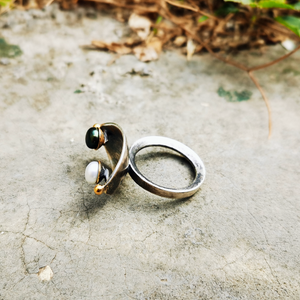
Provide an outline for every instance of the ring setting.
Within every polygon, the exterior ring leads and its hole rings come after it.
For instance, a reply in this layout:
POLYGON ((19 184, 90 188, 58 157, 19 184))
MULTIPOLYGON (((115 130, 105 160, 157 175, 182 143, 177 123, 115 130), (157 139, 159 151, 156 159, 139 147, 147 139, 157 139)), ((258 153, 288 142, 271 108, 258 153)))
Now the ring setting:
POLYGON ((98 150, 104 143, 104 134, 101 129, 101 125, 97 123, 98 124, 94 124, 90 129, 89 128, 86 134, 86 139, 85 137, 87 147, 91 149, 98 150))
POLYGON ((111 170, 102 164, 100 160, 90 162, 86 168, 85 173, 86 182, 97 184, 94 188, 95 194, 99 195, 103 193, 111 194, 116 190, 124 176, 126 176, 128 164, 128 148, 126 138, 121 128, 116 123, 105 123, 101 125, 97 123, 87 130, 85 141, 87 146, 91 149, 97 150, 103 146, 104 146, 111 164, 111 170), (104 180, 104 184, 100 184, 103 182, 104 180))

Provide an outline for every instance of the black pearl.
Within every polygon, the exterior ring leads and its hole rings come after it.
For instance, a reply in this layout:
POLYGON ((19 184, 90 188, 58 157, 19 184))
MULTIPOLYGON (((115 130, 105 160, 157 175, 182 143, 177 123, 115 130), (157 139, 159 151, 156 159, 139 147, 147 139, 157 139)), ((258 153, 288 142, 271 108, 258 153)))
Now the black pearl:
POLYGON ((86 134, 86 145, 91 149, 96 149, 98 148, 99 140, 99 129, 94 127, 93 127, 89 129, 86 134))

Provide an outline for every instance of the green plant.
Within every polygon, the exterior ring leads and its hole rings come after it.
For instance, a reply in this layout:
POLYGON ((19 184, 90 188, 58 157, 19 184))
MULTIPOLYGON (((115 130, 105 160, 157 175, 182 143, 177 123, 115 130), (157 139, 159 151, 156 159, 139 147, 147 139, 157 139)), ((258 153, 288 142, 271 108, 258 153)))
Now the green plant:
MULTIPOLYGON (((295 4, 290 4, 288 3, 284 0, 263 0, 259 1, 249 0, 223 0, 226 2, 234 2, 239 3, 244 5, 248 5, 254 8, 258 8, 259 9, 259 13, 263 13, 264 8, 265 9, 282 9, 296 11, 300 10, 300 1, 295 4)), ((283 16, 280 16, 273 19, 275 20, 289 29, 299 36, 300 36, 300 17, 296 16, 287 15, 283 16)))
POLYGON ((0 7, 5 7, 9 5, 12 1, 10 0, 0 0, 0 7))

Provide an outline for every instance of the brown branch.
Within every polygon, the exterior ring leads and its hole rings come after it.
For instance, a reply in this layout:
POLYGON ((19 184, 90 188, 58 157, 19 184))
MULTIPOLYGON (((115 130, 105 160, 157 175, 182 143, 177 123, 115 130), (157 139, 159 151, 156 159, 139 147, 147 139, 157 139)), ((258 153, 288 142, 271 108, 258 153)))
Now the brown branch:
POLYGON ((268 124, 269 131, 268 138, 270 138, 272 133, 272 116, 271 109, 268 98, 267 97, 264 91, 252 73, 253 71, 268 67, 275 64, 288 57, 300 49, 300 45, 295 49, 287 54, 269 63, 264 64, 256 67, 249 68, 243 65, 231 60, 222 57, 216 54, 208 45, 201 41, 201 39, 197 36, 190 32, 190 31, 183 27, 182 29, 188 33, 191 37, 197 41, 204 47, 205 47, 208 52, 218 59, 226 63, 236 67, 247 72, 250 78, 259 90, 266 105, 268 113, 268 124))
POLYGON ((250 68, 247 70, 250 72, 262 69, 270 66, 275 64, 288 57, 296 52, 300 49, 300 45, 297 47, 292 51, 271 62, 265 64, 250 68))
POLYGON ((198 7, 194 7, 190 5, 186 4, 183 2, 176 1, 170 0, 166 0, 164 1, 174 6, 179 7, 186 9, 191 10, 195 12, 199 12, 199 8, 198 7))
POLYGON ((213 19, 218 20, 218 18, 214 16, 199 9, 199 7, 194 7, 190 5, 186 4, 182 2, 170 0, 165 0, 165 2, 169 3, 169 4, 174 6, 179 7, 186 9, 191 10, 213 19))
POLYGON ((168 19, 178 26, 201 45, 212 55, 218 59, 224 62, 234 66, 242 70, 247 71, 248 71, 248 68, 245 66, 236 62, 222 57, 217 54, 205 43, 196 35, 183 26, 179 23, 176 23, 174 19, 170 16, 171 14, 169 10, 165 7, 162 7, 161 14, 165 19, 168 19))
POLYGON ((182 28, 183 30, 195 40, 199 43, 211 54, 218 59, 226 63, 236 67, 242 70, 247 71, 248 71, 248 68, 245 66, 235 61, 233 61, 229 59, 224 58, 215 53, 212 49, 197 36, 191 32, 187 29, 183 27, 182 28))
POLYGON ((206 48, 209 53, 210 53, 215 57, 224 62, 234 66, 238 68, 247 72, 249 76, 256 86, 260 92, 262 96, 267 108, 268 114, 269 131, 268 138, 270 138, 272 133, 272 117, 271 110, 268 98, 266 96, 264 91, 254 76, 252 72, 252 70, 245 66, 234 61, 229 60, 222 57, 218 55, 207 45, 203 42, 202 43, 201 39, 193 34, 185 28, 181 28, 188 33, 203 46, 206 48))
POLYGON ((158 10, 156 6, 148 6, 132 5, 121 3, 117 1, 109 0, 85 0, 87 1, 96 2, 98 3, 110 5, 123 8, 129 9, 142 11, 145 13, 158 13, 158 10))
POLYGON ((254 83, 260 92, 266 105, 268 113, 268 117, 269 121, 268 120, 269 126, 269 131, 268 138, 270 138, 272 133, 272 117, 270 105, 267 97, 266 96, 264 91, 253 74, 252 71, 249 71, 248 74, 251 79, 254 83))

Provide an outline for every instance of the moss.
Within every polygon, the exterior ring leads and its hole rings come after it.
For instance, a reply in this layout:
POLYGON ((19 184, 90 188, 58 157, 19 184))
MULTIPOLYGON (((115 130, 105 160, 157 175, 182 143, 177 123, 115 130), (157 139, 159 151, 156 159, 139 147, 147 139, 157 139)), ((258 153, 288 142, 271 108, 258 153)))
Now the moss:
POLYGON ((7 43, 6 42, 3 38, 0 38, 0 57, 13 58, 22 55, 22 51, 19 46, 15 45, 11 45, 7 43))
POLYGON ((227 101, 232 102, 238 102, 245 101, 250 99, 252 95, 252 92, 247 90, 244 90, 240 92, 234 91, 227 91, 222 88, 224 87, 220 87, 217 92, 219 96, 225 98, 227 101))

